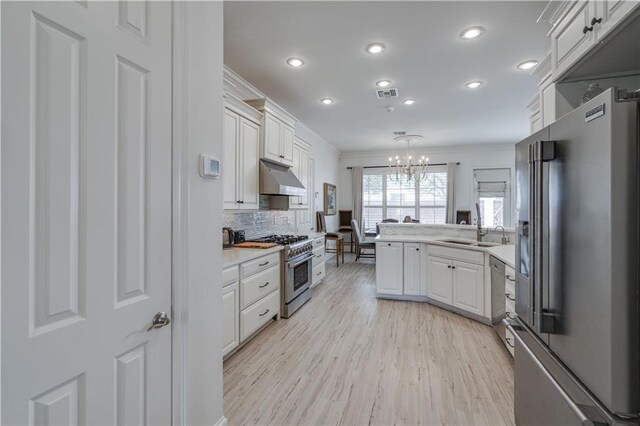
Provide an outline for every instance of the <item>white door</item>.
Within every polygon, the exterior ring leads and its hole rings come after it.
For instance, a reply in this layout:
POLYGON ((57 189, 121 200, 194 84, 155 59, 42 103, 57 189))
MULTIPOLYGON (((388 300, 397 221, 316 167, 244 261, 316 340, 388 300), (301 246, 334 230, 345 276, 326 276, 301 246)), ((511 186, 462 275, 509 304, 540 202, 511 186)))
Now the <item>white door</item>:
POLYGON ((376 243, 376 273, 377 293, 391 295, 403 295, 403 243, 376 243))
POLYGON ((148 330, 155 313, 171 310, 171 2, 95 2, 2 2, 2 328, 2 424, 166 424, 171 422, 171 327, 148 330))
POLYGON ((484 314, 484 266, 460 262, 453 261, 453 301, 455 306, 468 312, 480 315, 484 314))
POLYGON ((238 180, 238 160, 237 146, 239 138, 240 116, 231 110, 224 109, 224 150, 223 165, 224 169, 222 173, 223 185, 223 201, 224 209, 234 209, 238 208, 238 202, 240 199, 238 180))
POLYGON ((420 243, 404 243, 404 295, 420 295, 420 282, 421 278, 420 276, 421 272, 420 263, 420 243))
POLYGON ((264 132, 263 157, 274 161, 281 162, 282 160, 280 152, 281 125, 279 120, 276 119, 265 113, 264 132))
POLYGON ((427 270, 428 277, 427 284, 427 296, 432 299, 438 301, 451 305, 453 297, 452 284, 452 263, 450 260, 432 256, 429 256, 427 270))
POLYGON ((241 208, 258 210, 259 206, 259 183, 258 179, 259 175, 259 126, 251 121, 241 117, 240 124, 240 150, 239 163, 241 164, 239 177, 241 184, 239 193, 241 201, 241 208))

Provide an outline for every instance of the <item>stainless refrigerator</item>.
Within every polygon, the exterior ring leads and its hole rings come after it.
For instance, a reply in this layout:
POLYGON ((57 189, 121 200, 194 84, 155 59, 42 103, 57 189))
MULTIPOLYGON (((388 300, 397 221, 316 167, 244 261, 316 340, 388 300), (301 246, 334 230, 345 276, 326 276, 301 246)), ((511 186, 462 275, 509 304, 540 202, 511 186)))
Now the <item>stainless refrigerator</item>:
POLYGON ((639 203, 639 123, 638 102, 623 99, 623 92, 610 89, 516 145, 517 221, 516 272, 516 319, 504 322, 515 337, 515 421, 521 425, 609 424, 637 424, 640 408, 639 314, 639 203))

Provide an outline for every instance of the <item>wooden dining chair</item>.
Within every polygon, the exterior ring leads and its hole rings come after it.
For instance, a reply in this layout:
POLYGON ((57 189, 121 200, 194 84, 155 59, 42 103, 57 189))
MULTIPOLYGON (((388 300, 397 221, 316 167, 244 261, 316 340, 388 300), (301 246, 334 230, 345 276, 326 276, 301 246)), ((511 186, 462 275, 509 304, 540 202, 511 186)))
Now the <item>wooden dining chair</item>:
POLYGON ((324 211, 317 211, 316 216, 316 229, 320 232, 325 232, 325 253, 336 253, 336 261, 337 267, 339 267, 340 261, 340 257, 342 257, 342 262, 344 265, 344 236, 340 234, 327 231, 326 221, 324 215, 324 211), (334 247, 329 246, 327 242, 332 241, 334 242, 334 247))

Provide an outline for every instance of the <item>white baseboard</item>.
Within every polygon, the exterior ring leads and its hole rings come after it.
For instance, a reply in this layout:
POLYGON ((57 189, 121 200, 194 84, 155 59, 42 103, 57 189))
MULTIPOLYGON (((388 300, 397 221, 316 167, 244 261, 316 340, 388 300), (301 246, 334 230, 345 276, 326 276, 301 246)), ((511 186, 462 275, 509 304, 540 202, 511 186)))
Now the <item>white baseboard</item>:
POLYGON ((215 426, 227 426, 228 424, 228 419, 224 416, 222 416, 215 424, 215 426))

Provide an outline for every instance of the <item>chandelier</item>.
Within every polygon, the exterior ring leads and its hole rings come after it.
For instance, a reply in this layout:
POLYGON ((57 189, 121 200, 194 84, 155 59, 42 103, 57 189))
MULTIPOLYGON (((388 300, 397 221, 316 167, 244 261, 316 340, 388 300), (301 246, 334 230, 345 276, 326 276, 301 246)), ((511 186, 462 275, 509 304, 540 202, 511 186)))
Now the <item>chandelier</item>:
POLYGON ((408 182, 414 179, 417 183, 427 179, 427 170, 429 158, 423 155, 418 157, 416 161, 412 155, 411 156, 409 144, 412 141, 423 139, 423 135, 404 135, 394 138, 394 140, 407 143, 407 148, 403 158, 399 156, 395 156, 395 163, 393 157, 389 157, 389 179, 396 183, 400 183, 404 178, 408 182), (395 178, 394 176, 393 169, 395 169, 395 178))

